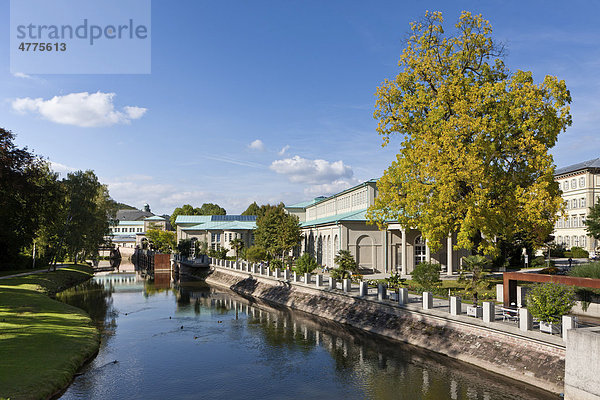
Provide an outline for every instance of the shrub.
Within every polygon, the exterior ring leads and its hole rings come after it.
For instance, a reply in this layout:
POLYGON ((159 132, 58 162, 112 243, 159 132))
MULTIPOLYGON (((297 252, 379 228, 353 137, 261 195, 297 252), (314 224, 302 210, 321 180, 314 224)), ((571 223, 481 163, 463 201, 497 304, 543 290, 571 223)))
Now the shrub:
POLYGON ((267 258, 267 254, 265 249, 259 246, 254 245, 246 249, 245 254, 246 260, 250 262, 258 262, 263 261, 267 258))
POLYGON ((555 244, 550 247, 550 255, 553 257, 565 257, 565 250, 564 246, 557 244, 555 244))
POLYGON ((388 287, 393 288, 399 288, 404 286, 405 284, 406 279, 401 278, 400 274, 392 274, 390 277, 385 279, 388 287))
POLYGON ((441 282, 440 278, 441 266, 437 264, 426 262, 420 262, 414 269, 412 273, 412 279, 424 288, 424 289, 429 290, 439 285, 441 282))
POLYGON ((540 274, 544 274, 555 275, 559 272, 558 268, 554 267, 549 267, 551 268, 545 268, 539 271, 540 274))
POLYGON ((575 247, 572 247, 570 251, 571 255, 570 257, 575 258, 589 258, 589 252, 584 249, 583 248, 574 246, 575 247))
POLYGON ((527 304, 532 316, 543 322, 554 323, 559 322, 562 316, 570 312, 575 302, 575 294, 573 288, 558 284, 551 283, 534 285, 527 296, 527 304))
POLYGON ((309 253, 304 253, 296 262, 294 269, 298 274, 310 273, 316 269, 318 265, 314 257, 309 253))
MULTIPOLYGON (((545 267, 548 263, 547 259, 543 256, 538 256, 533 259, 531 263, 531 267, 545 267)), ((555 264, 554 260, 550 260, 550 267, 554 267, 556 265, 555 264)))

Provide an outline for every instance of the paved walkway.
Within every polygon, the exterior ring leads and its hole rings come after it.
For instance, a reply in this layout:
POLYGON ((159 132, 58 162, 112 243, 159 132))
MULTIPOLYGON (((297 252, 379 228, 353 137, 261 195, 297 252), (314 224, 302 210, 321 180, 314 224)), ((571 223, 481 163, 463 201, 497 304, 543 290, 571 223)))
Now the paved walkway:
MULTIPOLYGON (((43 268, 45 269, 34 270, 16 274, 8 275, 0 277, 0 281, 2 279, 7 279, 17 277, 30 275, 38 273, 42 273, 49 272, 47 268, 43 268)), ((69 265, 61 264, 57 264, 57 269, 63 268, 69 265)))

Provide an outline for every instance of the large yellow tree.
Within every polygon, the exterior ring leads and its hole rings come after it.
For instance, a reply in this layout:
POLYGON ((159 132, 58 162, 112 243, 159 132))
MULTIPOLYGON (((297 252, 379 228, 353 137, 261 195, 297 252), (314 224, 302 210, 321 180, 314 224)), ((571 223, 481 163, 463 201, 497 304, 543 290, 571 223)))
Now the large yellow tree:
POLYGON ((555 145, 558 134, 571 124, 569 105, 571 98, 564 81, 548 75, 539 83, 534 82, 531 72, 523 71, 509 72, 502 59, 504 49, 493 41, 491 24, 480 16, 463 11, 452 35, 445 32, 441 12, 427 12, 422 20, 411 24, 412 33, 399 61, 401 71, 394 80, 385 80, 377 90, 377 99, 374 117, 379 121, 377 130, 383 139, 383 146, 389 145, 392 136, 400 135, 402 140, 397 158, 378 181, 379 195, 369 213, 371 219, 380 223, 390 219, 399 221, 403 226, 420 229, 435 250, 452 231, 458 235, 457 247, 471 249, 484 254, 496 254, 499 240, 511 240, 516 234, 534 244, 540 244, 552 231, 556 216, 562 205, 559 189, 553 178, 554 162, 548 150, 555 145))

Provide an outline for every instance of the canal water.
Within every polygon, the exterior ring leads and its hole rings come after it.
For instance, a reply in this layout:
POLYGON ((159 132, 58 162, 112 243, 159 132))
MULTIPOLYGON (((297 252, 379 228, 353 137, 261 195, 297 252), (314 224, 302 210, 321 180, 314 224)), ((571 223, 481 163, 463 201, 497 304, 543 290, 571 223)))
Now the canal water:
POLYGON ((560 397, 437 354, 375 336, 305 314, 277 308, 238 296, 229 291, 199 283, 178 285, 170 283, 169 277, 158 277, 153 281, 143 278, 137 273, 109 273, 97 276, 94 280, 60 294, 60 300, 87 310, 102 330, 102 344, 97 357, 83 369, 61 398, 66 399, 407 399, 467 399, 471 400, 520 399, 556 399, 560 397))

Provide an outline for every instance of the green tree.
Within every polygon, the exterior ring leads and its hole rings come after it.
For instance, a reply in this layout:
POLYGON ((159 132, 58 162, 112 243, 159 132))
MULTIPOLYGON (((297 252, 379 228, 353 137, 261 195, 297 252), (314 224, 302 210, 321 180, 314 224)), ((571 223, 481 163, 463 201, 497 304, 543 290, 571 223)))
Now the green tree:
POLYGON ((538 284, 533 287, 527 295, 527 307, 533 317, 541 321, 549 323, 555 323, 560 322, 562 316, 569 313, 575 304, 575 293, 573 287, 569 287, 554 283, 546 283, 544 284, 538 284))
POLYGON ((421 262, 415 267, 412 273, 412 279, 420 285, 426 290, 430 290, 438 286, 441 282, 440 278, 441 266, 437 264, 429 262, 421 262))
POLYGON ((297 259, 296 264, 294 268, 295 271, 300 274, 309 273, 313 272, 318 266, 318 265, 314 257, 309 253, 305 253, 297 259))
POLYGON ((280 257, 283 263, 285 253, 290 251, 294 247, 298 245, 302 239, 301 227, 297 216, 287 214, 282 204, 268 209, 265 214, 258 217, 256 223, 255 240, 256 244, 262 247, 273 257, 280 257))
POLYGON ((351 277, 351 273, 359 273, 359 268, 353 256, 349 250, 339 250, 337 254, 335 255, 334 260, 335 263, 338 267, 332 270, 331 273, 332 276, 337 279, 343 279, 351 277))
POLYGON ((203 203, 199 210, 200 213, 197 215, 226 215, 226 210, 216 204, 210 203, 203 203))
POLYGON ((77 171, 69 174, 62 182, 65 188, 66 200, 63 212, 65 230, 62 235, 63 241, 67 254, 76 260, 80 254, 85 257, 96 253, 98 247, 104 242, 104 238, 108 233, 111 205, 109 194, 105 185, 101 184, 93 171, 77 171))
POLYGON ((258 215, 260 211, 260 208, 256 202, 251 203, 248 207, 241 215, 258 215))
POLYGON ((173 249, 177 248, 176 233, 172 231, 166 231, 155 229, 150 229, 146 232, 146 236, 150 244, 152 249, 153 249, 160 253, 171 253, 173 249))
POLYGON ((205 203, 200 207, 194 207, 190 204, 186 204, 181 207, 175 208, 171 215, 169 219, 172 227, 176 229, 177 226, 175 222, 178 215, 226 215, 226 210, 216 204, 210 203, 205 203))
POLYGON ((200 210, 199 208, 195 208, 191 205, 190 204, 186 204, 181 207, 179 207, 175 208, 170 217, 170 222, 172 227, 176 228, 176 223, 175 223, 177 216, 182 215, 202 215, 200 214, 200 210))
POLYGON ((595 240, 600 240, 600 202, 598 202, 590 208, 589 214, 587 215, 585 220, 586 230, 595 240))
POLYGON ((58 180, 58 176, 51 171, 48 163, 25 148, 18 148, 14 143, 15 134, 0 127, 0 265, 6 265, 10 267, 25 248, 31 247, 39 232, 44 226, 44 222, 56 220, 55 212, 63 198, 58 180))
POLYGON ((399 61, 401 71, 393 81, 385 80, 377 90, 375 117, 384 147, 396 133, 403 137, 399 154, 378 182, 379 195, 369 211, 369 218, 381 224, 390 219, 399 221, 402 225, 420 229, 435 252, 451 232, 458 232, 457 246, 484 254, 497 253, 497 237, 509 241, 517 231, 537 246, 551 233, 563 201, 554 178, 554 162, 548 150, 555 145, 559 133, 572 123, 568 105, 572 99, 564 82, 547 75, 539 85, 534 82, 531 72, 523 71, 510 72, 502 60, 503 49, 493 41, 491 24, 478 15, 462 12, 454 34, 446 34, 441 12, 427 13, 422 21, 411 24, 412 33, 399 61))
POLYGON ((239 260, 239 256, 241 252, 244 247, 244 242, 241 238, 236 238, 232 240, 231 239, 230 244, 232 248, 235 252, 236 257, 236 261, 239 260))
POLYGON ((246 260, 250 262, 258 262, 263 261, 267 259, 267 253, 265 249, 260 246, 254 245, 246 249, 245 254, 246 260))
POLYGON ((489 282, 488 270, 490 266, 490 260, 483 256, 479 255, 471 255, 473 256, 464 257, 462 266, 459 277, 459 282, 465 283, 465 292, 472 295, 473 303, 474 307, 478 305, 479 294, 488 288, 489 282))

